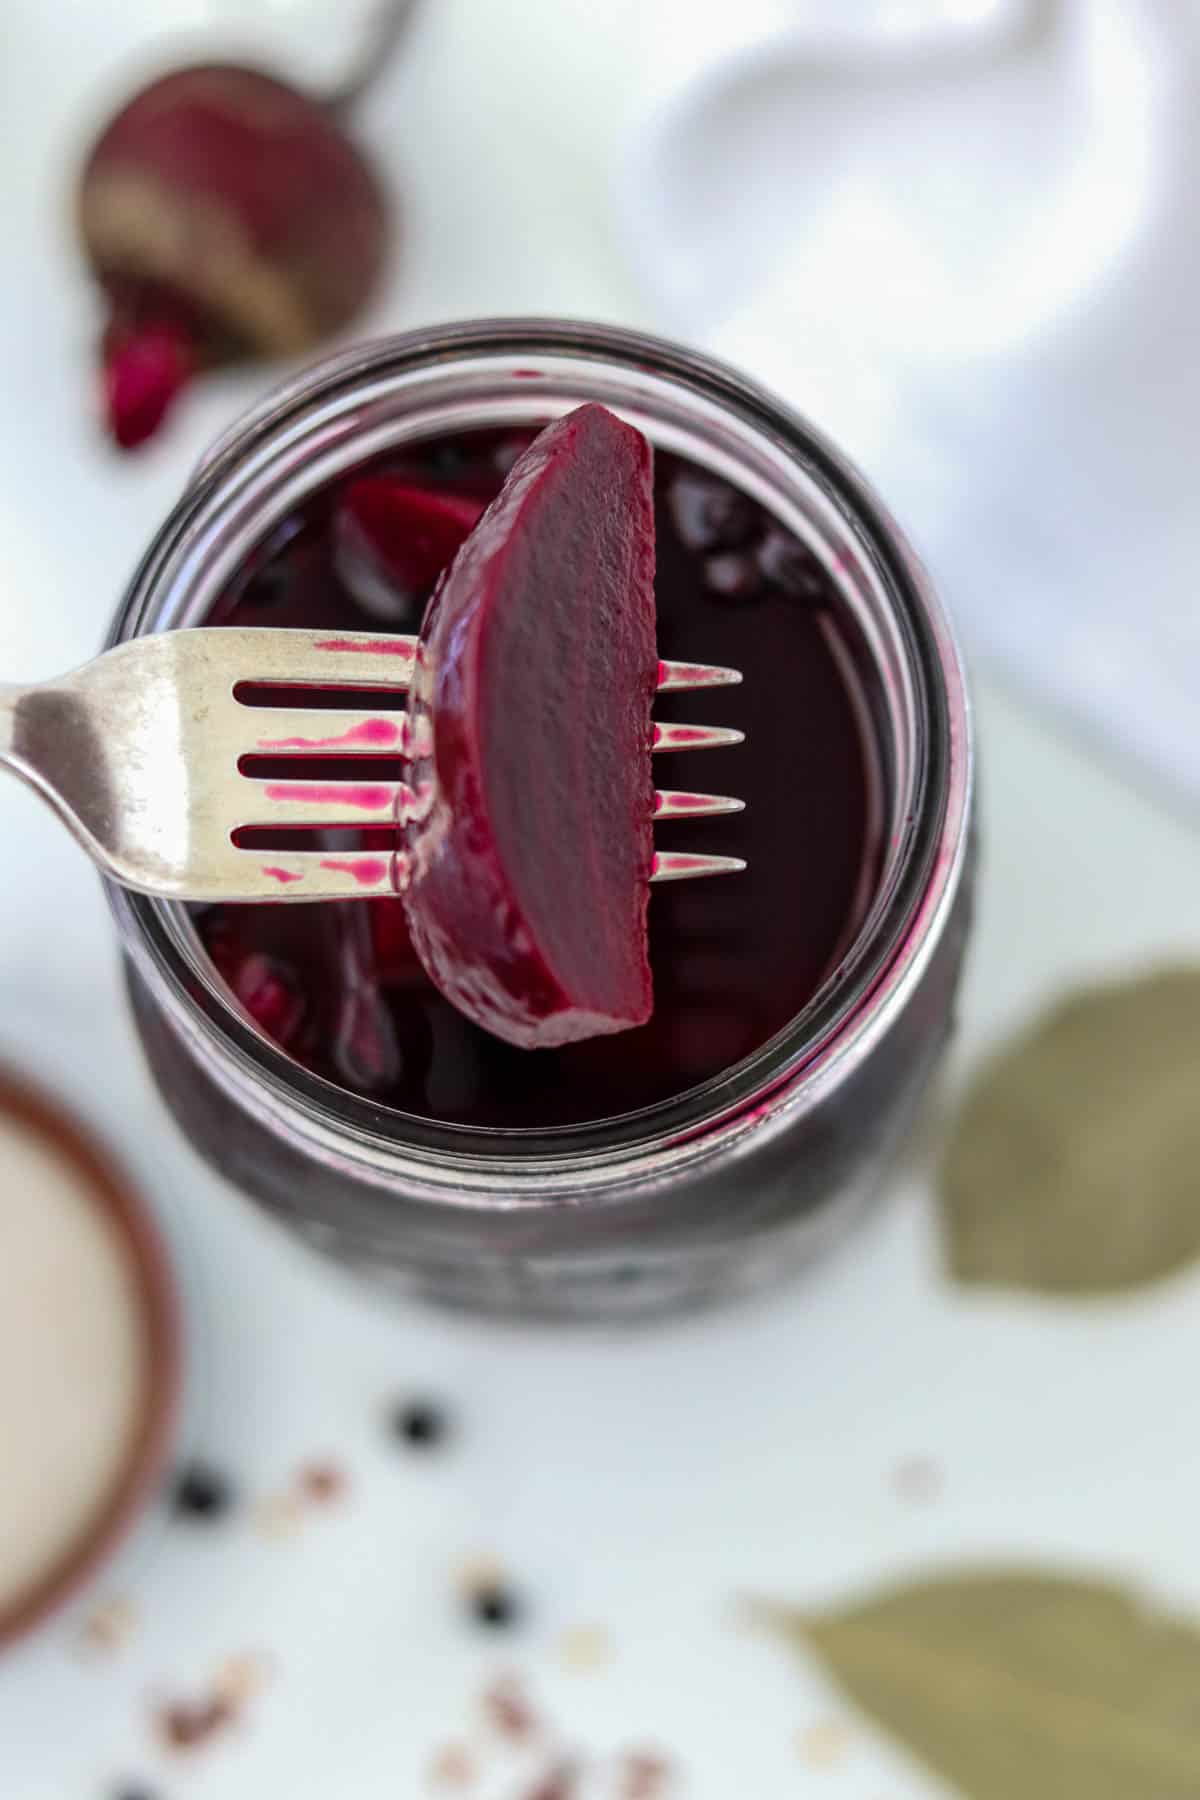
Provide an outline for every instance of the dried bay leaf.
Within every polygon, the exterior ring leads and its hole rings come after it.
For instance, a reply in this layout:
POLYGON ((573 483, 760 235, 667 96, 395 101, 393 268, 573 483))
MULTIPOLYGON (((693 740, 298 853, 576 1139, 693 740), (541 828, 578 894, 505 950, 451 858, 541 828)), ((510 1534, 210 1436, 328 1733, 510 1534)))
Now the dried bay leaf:
POLYGON ((1200 1255, 1200 969, 1180 966, 1116 985, 1078 992, 1063 1001, 993 1059, 975 1082, 952 1129, 939 1176, 941 1228, 950 1270, 959 1281, 1023 1287, 1053 1293, 1109 1293, 1138 1287, 1177 1271, 1200 1255))
POLYGON ((836 1611, 814 1616, 773 1608, 764 1617, 796 1647, 816 1655, 848 1698, 969 1800, 1196 1800, 1200 1793, 1200 1629, 1155 1609, 1119 1585, 1024 1570, 959 1572, 879 1593, 836 1611))

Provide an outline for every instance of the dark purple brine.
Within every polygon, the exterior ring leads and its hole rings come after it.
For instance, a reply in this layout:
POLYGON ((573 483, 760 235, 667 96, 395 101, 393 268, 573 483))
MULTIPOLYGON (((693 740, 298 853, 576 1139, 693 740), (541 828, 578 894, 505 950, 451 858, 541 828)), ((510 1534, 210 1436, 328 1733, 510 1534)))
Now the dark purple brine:
MULTIPOLYGON (((863 738, 834 592, 815 557, 730 484, 660 451, 655 462, 658 650, 664 658, 736 666, 745 674, 742 687, 656 698, 655 718, 737 726, 748 734, 742 746, 658 757, 655 770, 661 786, 736 794, 747 803, 743 815, 658 825, 657 846, 742 855, 749 869, 735 877, 655 889, 649 911, 655 1010, 647 1024, 619 1035, 536 1052, 514 1048, 469 1022, 428 982, 412 949, 400 900, 303 907, 213 908, 200 917, 200 933, 217 967, 262 1028, 296 1059, 328 1079, 411 1114, 454 1123, 534 1129, 613 1116, 671 1097, 713 1077, 760 1047, 803 1008, 853 937, 873 889, 881 851, 871 832, 872 749, 863 738)), ((315 497, 270 553, 235 583, 209 623, 369 629, 387 614, 396 629, 415 630, 439 569, 426 567, 424 589, 411 588, 419 556, 388 555, 385 476, 395 483, 405 523, 414 519, 414 494, 436 497, 428 538, 448 560, 479 506, 496 496, 512 458, 512 433, 475 432, 415 447, 406 453, 315 497), (386 603, 389 569, 395 570, 393 604, 386 603)), ((393 762, 359 758, 344 766, 359 781, 396 777, 393 762)), ((386 837, 338 834, 338 847, 384 848, 386 837)), ((254 842, 283 849, 288 839, 260 832, 254 842)), ((293 759, 279 773, 302 779, 306 771, 293 759)), ((310 773, 328 780, 331 764, 322 761, 310 773)))

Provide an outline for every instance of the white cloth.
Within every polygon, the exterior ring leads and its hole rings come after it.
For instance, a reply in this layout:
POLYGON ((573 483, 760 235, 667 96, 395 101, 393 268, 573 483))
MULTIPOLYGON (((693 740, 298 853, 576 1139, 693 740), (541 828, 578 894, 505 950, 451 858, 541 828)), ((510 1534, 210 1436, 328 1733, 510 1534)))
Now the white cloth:
MULTIPOLYGON (((1191 0, 862 0, 794 0, 753 21, 750 42, 709 46, 707 62, 658 95, 633 133, 619 198, 637 266, 671 328, 753 371, 830 431, 866 467, 935 570, 975 655, 999 659, 1026 683, 1200 798, 1200 513, 1194 501, 1200 409, 1200 108, 1197 104, 1200 12, 1191 0)), ((666 37, 687 0, 659 0, 657 32, 666 37)))

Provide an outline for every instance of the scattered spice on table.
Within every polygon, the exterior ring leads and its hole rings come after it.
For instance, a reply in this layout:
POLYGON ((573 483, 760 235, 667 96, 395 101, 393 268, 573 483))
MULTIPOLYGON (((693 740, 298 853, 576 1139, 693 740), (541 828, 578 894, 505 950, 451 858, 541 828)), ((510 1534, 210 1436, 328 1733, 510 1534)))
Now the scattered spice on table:
POLYGON ((259 1694, 269 1678, 270 1660, 258 1652, 232 1655, 221 1665, 207 1692, 199 1696, 162 1702, 155 1708, 154 1721, 157 1734, 167 1748, 183 1751, 198 1748, 240 1721, 252 1699, 259 1694))
POLYGON ((560 1659, 565 1667, 574 1672, 591 1672, 611 1661, 612 1649, 609 1633, 600 1625, 579 1625, 566 1631, 561 1638, 559 1648, 560 1659))
POLYGON ((826 1719, 807 1726, 798 1733, 797 1746, 805 1762, 814 1769, 832 1768, 843 1759, 852 1740, 850 1728, 840 1719, 826 1719))
POLYGON ((503 1578, 503 1566, 498 1558, 491 1553, 483 1552, 474 1554, 463 1559, 457 1565, 454 1572, 454 1580, 460 1591, 466 1594, 487 1586, 500 1583, 503 1578))
POLYGON ((110 1596, 95 1606, 84 1621, 81 1634, 83 1646, 90 1653, 112 1654, 122 1648, 133 1636, 137 1628, 139 1615, 135 1603, 127 1596, 110 1596))
POLYGON ((654 1750, 634 1750, 625 1753, 621 1762, 617 1787, 618 1800, 657 1800, 665 1793, 672 1774, 671 1764, 665 1756, 654 1750))
POLYGON ((444 1442, 450 1431, 448 1415, 432 1401, 419 1399, 399 1402, 391 1410, 389 1416, 389 1430, 394 1437, 408 1446, 422 1450, 433 1449, 444 1442))
POLYGON ((665 1800, 677 1792, 678 1768, 664 1750, 643 1744, 631 1746, 616 1754, 581 1749, 553 1717, 531 1699, 526 1673, 510 1669, 494 1679, 473 1704, 472 1713, 483 1712, 490 1729, 485 1737, 473 1739, 477 1719, 469 1716, 462 1723, 463 1738, 446 1744, 433 1759, 429 1771, 430 1790, 435 1794, 484 1782, 490 1795, 498 1779, 510 1800, 581 1800, 585 1793, 603 1800, 665 1800))
POLYGON ((332 1461, 314 1461, 304 1466, 299 1472, 297 1479, 297 1490, 303 1498, 320 1506, 332 1505, 343 1499, 348 1492, 349 1482, 345 1471, 332 1461))
MULTIPOLYGON (((490 1730, 490 1752, 484 1740, 472 1745, 467 1727, 461 1740, 448 1741, 433 1753, 426 1774, 430 1793, 466 1793, 479 1783, 493 1758, 498 1772, 508 1759, 510 1780, 522 1774, 529 1786, 514 1790, 513 1800, 578 1800, 582 1784, 609 1774, 608 1800, 666 1800, 673 1768, 665 1754, 645 1748, 629 1749, 618 1757, 583 1755, 564 1749, 563 1736, 532 1702, 523 1676, 511 1670, 493 1679, 476 1702, 490 1730)), ((150 1720, 157 1739, 169 1751, 190 1754, 235 1727, 274 1674, 272 1659, 260 1652, 239 1652, 220 1664, 206 1691, 154 1703, 150 1720)), ((334 1458, 321 1456, 300 1464, 287 1487, 257 1499, 250 1516, 265 1537, 282 1538, 298 1531, 310 1511, 335 1506, 349 1489, 347 1472, 334 1458)), ((495 1555, 481 1553, 463 1561, 454 1572, 455 1584, 473 1621, 491 1630, 513 1627, 525 1613, 525 1598, 495 1555)), ((180 1517, 205 1522, 220 1519, 237 1501, 235 1482, 219 1468, 198 1458, 179 1469, 171 1490, 172 1511, 180 1517)), ((449 1429, 446 1412, 425 1398, 396 1403, 387 1418, 394 1437, 423 1450, 443 1441, 449 1429)), ((561 1665, 574 1671, 596 1670, 612 1658, 608 1629, 596 1623, 581 1623, 563 1632, 558 1647, 561 1665)), ((138 1621, 134 1604, 124 1596, 112 1596, 94 1609, 82 1632, 88 1647, 113 1649, 128 1637, 138 1621)), ((133 1785, 112 1790, 111 1800, 163 1800, 156 1792, 133 1785)))
POLYGON ((498 1559, 489 1555, 478 1555, 464 1561, 457 1570, 455 1580, 469 1614, 478 1623, 497 1630, 516 1624, 524 1609, 522 1599, 509 1582, 498 1559))
POLYGON ((481 1624, 493 1629, 506 1629, 518 1623, 522 1610, 522 1603, 513 1590, 502 1585, 489 1585, 476 1590, 468 1597, 472 1616, 481 1624))
POLYGON ((523 1795, 522 1800, 572 1800, 577 1792, 581 1772, 578 1763, 571 1761, 560 1761, 536 1781, 523 1795))
POLYGON ((538 1733, 540 1722, 519 1676, 508 1674, 495 1681, 483 1694, 481 1704, 484 1715, 491 1727, 502 1736, 511 1741, 525 1742, 538 1733))
POLYGON ((169 1749, 188 1750, 201 1746, 235 1721, 238 1709, 226 1696, 217 1693, 201 1699, 174 1701, 161 1705, 157 1710, 155 1719, 158 1735, 169 1749))
POLYGON ((258 1695, 268 1685, 274 1671, 272 1660, 264 1654, 256 1652, 243 1652, 228 1657, 218 1670, 214 1679, 214 1692, 223 1697, 236 1707, 243 1705, 258 1695))
POLYGON ((429 1771, 429 1784, 435 1792, 446 1790, 462 1790, 472 1785, 476 1778, 476 1764, 468 1749, 463 1745, 454 1743, 443 1746, 434 1756, 429 1771))
POLYGON ((303 1499, 293 1491, 285 1491, 277 1494, 266 1496, 256 1504, 254 1515, 256 1525, 263 1536, 278 1540, 294 1535, 299 1529, 303 1521, 305 1507, 303 1499))

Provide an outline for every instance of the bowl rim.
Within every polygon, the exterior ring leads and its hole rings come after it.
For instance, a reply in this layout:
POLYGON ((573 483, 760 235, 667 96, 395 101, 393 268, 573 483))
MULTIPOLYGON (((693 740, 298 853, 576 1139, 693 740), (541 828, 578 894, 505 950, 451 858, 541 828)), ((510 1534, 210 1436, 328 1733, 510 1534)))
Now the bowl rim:
POLYGON ((57 1561, 9 1604, 0 1606, 0 1651, 33 1630, 70 1599, 108 1558, 132 1527, 161 1476, 178 1418, 182 1386, 182 1335, 179 1291, 163 1235, 131 1177, 90 1127, 44 1086, 6 1064, 0 1064, 0 1115, 49 1143, 78 1173, 91 1200, 115 1230, 135 1279, 145 1338, 145 1361, 141 1406, 120 1473, 97 1504, 87 1524, 57 1561))

